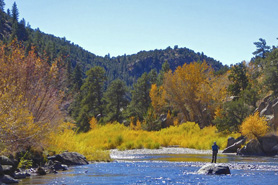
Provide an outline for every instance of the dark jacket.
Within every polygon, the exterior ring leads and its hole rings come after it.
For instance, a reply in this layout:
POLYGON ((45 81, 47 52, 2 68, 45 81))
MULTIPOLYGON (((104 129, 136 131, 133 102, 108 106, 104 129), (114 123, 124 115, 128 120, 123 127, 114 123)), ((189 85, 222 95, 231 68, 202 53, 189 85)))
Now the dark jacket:
POLYGON ((217 147, 219 146, 215 144, 213 145, 212 146, 212 151, 218 152, 219 147, 217 147))

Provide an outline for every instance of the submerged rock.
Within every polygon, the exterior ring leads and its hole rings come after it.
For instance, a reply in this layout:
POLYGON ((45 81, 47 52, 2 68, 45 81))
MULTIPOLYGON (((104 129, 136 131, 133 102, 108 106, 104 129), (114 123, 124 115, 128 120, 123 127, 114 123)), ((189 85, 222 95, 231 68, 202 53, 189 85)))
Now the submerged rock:
POLYGON ((216 164, 206 164, 197 171, 198 174, 215 175, 222 175, 231 174, 230 171, 229 167, 227 166, 220 165, 216 164))
POLYGON ((35 174, 36 173, 39 175, 46 175, 46 173, 45 169, 41 168, 43 167, 39 167, 35 170, 35 174))
POLYGON ((30 176, 32 174, 30 174, 25 171, 20 171, 22 172, 15 172, 15 175, 14 173, 13 178, 18 179, 25 179, 25 178, 30 176))

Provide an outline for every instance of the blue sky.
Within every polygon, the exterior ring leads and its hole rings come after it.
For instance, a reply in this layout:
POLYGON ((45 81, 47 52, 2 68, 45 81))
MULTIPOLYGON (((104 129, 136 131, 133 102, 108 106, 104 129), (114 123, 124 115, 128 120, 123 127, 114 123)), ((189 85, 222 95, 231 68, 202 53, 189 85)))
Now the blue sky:
MULTIPOLYGON (((32 28, 40 28, 41 31, 61 37, 65 37, 72 42, 97 55, 103 56, 110 53, 111 57, 126 54, 133 54, 143 50, 165 49, 169 46, 173 48, 176 44, 180 47, 186 47, 197 52, 203 52, 207 55, 220 61, 224 64, 234 64, 244 60, 249 61, 253 55, 252 52, 256 49, 253 43, 262 38, 266 40, 268 45, 278 45, 278 21, 277 0, 162 0, 16 0, 19 11, 19 16, 29 22, 32 28)), ((11 8, 14 0, 5 0, 6 8, 11 8)))

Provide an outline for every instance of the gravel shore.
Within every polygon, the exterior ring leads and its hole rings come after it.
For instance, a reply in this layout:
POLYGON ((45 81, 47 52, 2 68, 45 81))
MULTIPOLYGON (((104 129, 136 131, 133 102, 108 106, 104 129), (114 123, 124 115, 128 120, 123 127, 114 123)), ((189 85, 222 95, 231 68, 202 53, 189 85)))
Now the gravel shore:
MULTIPOLYGON (((211 150, 200 150, 187 148, 169 147, 163 147, 159 149, 138 149, 121 151, 114 149, 110 150, 110 155, 112 159, 122 158, 122 157, 126 158, 131 157, 135 155, 148 155, 167 154, 211 154, 211 150)), ((222 153, 222 151, 219 151, 219 153, 222 153)))

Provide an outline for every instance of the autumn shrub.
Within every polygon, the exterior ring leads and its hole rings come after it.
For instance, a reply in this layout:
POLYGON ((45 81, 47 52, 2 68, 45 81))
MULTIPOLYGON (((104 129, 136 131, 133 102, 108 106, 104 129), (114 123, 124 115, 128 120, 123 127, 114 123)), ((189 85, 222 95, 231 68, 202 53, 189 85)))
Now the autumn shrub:
POLYGON ((243 135, 247 136, 248 139, 256 139, 261 136, 264 136, 267 132, 269 128, 265 117, 261 117, 259 116, 259 112, 257 112, 253 114, 255 115, 250 115, 250 116, 246 118, 240 127, 240 129, 243 135))
POLYGON ((18 166, 18 168, 25 169, 31 168, 33 164, 33 160, 32 162, 29 152, 27 151, 20 159, 18 166))
POLYGON ((24 47, 15 41, 10 43, 9 45, 1 45, 0 48, 0 126, 0 138, 1 142, 5 143, 6 150, 12 153, 23 150, 31 146, 31 147, 39 149, 45 147, 43 141, 48 134, 59 125, 62 115, 59 106, 61 102, 62 94, 59 88, 59 84, 61 71, 58 66, 59 61, 54 61, 50 66, 46 57, 37 55, 33 47, 27 55, 26 55, 24 47))

